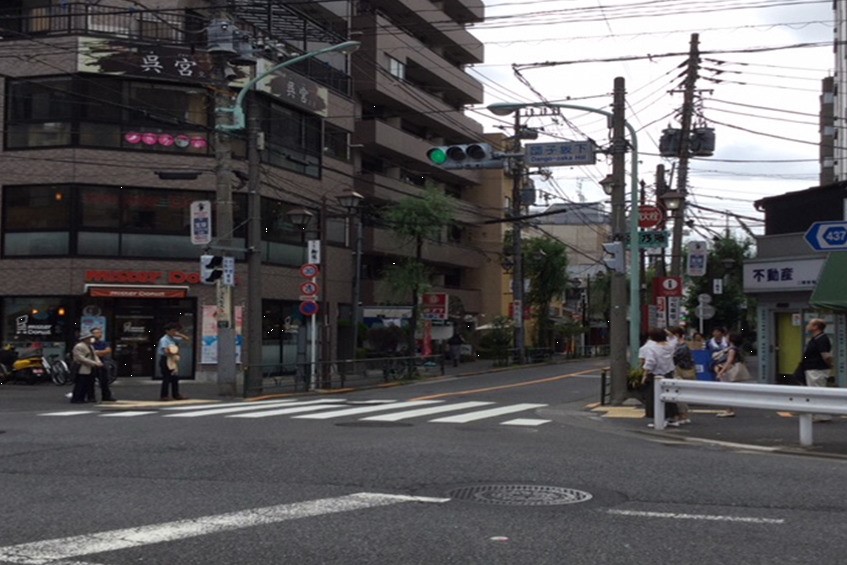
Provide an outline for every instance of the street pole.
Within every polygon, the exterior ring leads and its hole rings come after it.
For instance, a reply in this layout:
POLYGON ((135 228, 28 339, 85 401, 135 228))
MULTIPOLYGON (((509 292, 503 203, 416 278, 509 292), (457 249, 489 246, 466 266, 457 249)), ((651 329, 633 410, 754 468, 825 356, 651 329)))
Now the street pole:
MULTIPOLYGON (((235 396, 237 391, 236 374, 235 336, 232 297, 232 287, 223 284, 220 278, 216 284, 217 324, 217 339, 218 394, 225 396, 235 396)), ((224 256, 229 256, 232 248, 233 220, 231 145, 229 135, 216 127, 215 138, 216 197, 217 226, 216 235, 217 245, 222 248, 224 256)), ((230 101, 226 76, 226 58, 221 55, 215 55, 218 86, 215 97, 216 109, 225 108, 230 101)), ((217 112, 216 120, 223 121, 225 113, 217 112)))
MULTIPOLYGON (((611 404, 621 404, 625 398, 629 366, 627 360, 627 330, 626 326, 627 308, 626 272, 611 271, 610 308, 611 404)), ((619 240, 624 238, 626 230, 625 203, 625 166, 626 140, 624 135, 625 109, 625 91, 623 78, 617 77, 614 82, 612 117, 612 192, 611 196, 612 212, 611 218, 613 238, 619 240)), ((630 252, 640 264, 637 246, 632 246, 630 252)), ((629 299, 636 302, 638 295, 637 290, 629 299)), ((634 277, 639 270, 639 265, 629 274, 634 277)), ((637 214, 637 208, 630 213, 637 214)))
POLYGON ((263 320, 262 297, 262 272, 261 268, 262 258, 261 242, 262 234, 260 172, 258 100, 254 90, 249 97, 247 138, 248 162, 248 236, 249 246, 247 260, 248 264, 247 289, 247 368, 244 381, 244 397, 259 396, 263 387, 262 369, 263 320))
POLYGON ((331 310, 329 304, 327 289, 329 285, 328 272, 329 259, 326 255, 328 231, 327 221, 328 215, 326 198, 324 194, 321 198, 321 208, 319 222, 319 243, 320 265, 320 295, 321 317, 322 324, 320 338, 320 368, 321 384, 322 388, 328 388, 328 381, 330 374, 330 362, 335 358, 331 349, 331 310))
MULTIPOLYGON (((525 362, 525 338, 523 314, 524 310, 524 289, 522 251, 522 231, 519 219, 522 211, 521 194, 522 181, 524 174, 523 159, 514 159, 515 166, 512 170, 513 180, 512 196, 513 234, 513 253, 514 257, 513 280, 513 308, 514 330, 514 343, 516 351, 516 361, 521 364, 525 362)), ((521 130, 520 110, 516 110, 514 117, 514 136, 513 153, 519 153, 521 149, 519 134, 521 130)))
POLYGON ((354 264, 353 288, 352 305, 353 330, 352 334, 353 348, 353 353, 352 358, 356 360, 358 348, 359 328, 361 317, 361 279, 362 257, 363 233, 363 220, 361 210, 356 210, 354 221, 356 221, 356 234, 354 264))
POLYGON ((674 213, 674 222, 672 238, 671 265, 671 277, 681 277, 682 267, 682 236, 684 221, 685 196, 687 192, 687 183, 689 160, 689 142, 694 109, 695 86, 698 74, 699 60, 699 34, 693 33, 690 40, 690 49, 684 88, 681 121, 681 133, 679 149, 679 166, 677 190, 682 199, 681 203, 674 213))

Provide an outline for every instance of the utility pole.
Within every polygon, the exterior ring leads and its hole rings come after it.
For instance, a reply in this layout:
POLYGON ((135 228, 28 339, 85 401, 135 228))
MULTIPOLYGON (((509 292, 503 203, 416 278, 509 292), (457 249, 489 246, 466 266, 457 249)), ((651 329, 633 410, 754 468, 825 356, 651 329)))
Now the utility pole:
MULTIPOLYGON (((216 178, 217 246, 222 249, 224 257, 231 256, 233 236, 233 219, 231 145, 228 134, 216 128, 215 138, 215 164, 216 178)), ((216 284, 218 339, 217 345, 218 389, 219 394, 227 396, 236 396, 235 336, 232 293, 232 286, 224 285, 220 278, 216 284)), ((215 94, 216 122, 224 120, 225 113, 219 110, 230 106, 231 100, 227 77, 227 56, 222 53, 214 53, 217 88, 215 94)), ((223 20, 227 20, 223 1, 218 1, 217 16, 223 20)))
MULTIPOLYGON (((611 308, 610 319, 611 378, 611 401, 613 405, 621 405, 626 398, 627 390, 626 386, 629 373, 629 363, 627 359, 628 340, 627 315, 627 278, 625 272, 612 271, 610 295, 611 308)), ((627 144, 625 136, 625 80, 621 77, 616 77, 614 82, 612 120, 612 191, 611 195, 612 211, 612 234, 614 240, 623 240, 626 232, 625 204, 626 182, 625 157, 627 144)), ((634 241, 630 248, 637 249, 634 241)), ((637 300, 637 293, 630 299, 637 300)), ((637 209, 630 213, 637 214, 637 209)))
MULTIPOLYGON (((512 224, 514 265, 513 270, 513 303, 514 341, 517 362, 522 364, 525 360, 524 306, 524 292, 521 225, 519 220, 522 210, 522 180, 524 176, 524 167, 523 160, 519 158, 514 158, 515 165, 512 170, 513 179, 512 198, 512 212, 513 220, 512 224)), ((521 149, 520 137, 521 127, 521 110, 516 110, 514 114, 514 136, 513 153, 520 153, 521 149)))
POLYGON ((262 389, 262 353, 263 331, 261 249, 262 226, 260 180, 260 137, 257 98, 254 88, 249 96, 247 131, 248 183, 248 218, 249 234, 247 293, 247 368, 244 381, 244 397, 260 396, 262 389))
POLYGON ((693 33, 690 40, 690 49, 684 86, 681 122, 681 134, 679 148, 679 167, 677 188, 679 195, 683 197, 678 209, 674 213, 674 222, 672 238, 671 267, 671 277, 681 277, 682 255, 682 234, 684 223, 685 196, 687 195, 687 183, 690 146, 691 127, 694 111, 695 86, 698 77, 699 61, 699 34, 693 33))
MULTIPOLYGON (((665 166, 659 163, 656 167, 655 177, 656 197, 656 205, 661 212, 661 218, 660 222, 657 226, 657 230, 665 230, 666 226, 666 220, 667 208, 662 198, 668 189, 665 178, 665 166)), ((665 262, 665 249, 660 247, 657 264, 655 264, 656 276, 661 277, 665 277, 667 272, 665 262)))

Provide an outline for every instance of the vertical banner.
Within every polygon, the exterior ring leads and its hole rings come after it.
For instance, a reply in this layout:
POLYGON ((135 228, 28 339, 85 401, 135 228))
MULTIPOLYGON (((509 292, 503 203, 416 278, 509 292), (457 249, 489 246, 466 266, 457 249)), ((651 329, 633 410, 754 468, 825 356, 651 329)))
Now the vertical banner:
POLYGON ((656 327, 661 328, 667 327, 667 297, 656 297, 656 327))
POLYGON ((676 296, 667 297, 667 314, 668 326, 673 327, 680 325, 680 308, 681 298, 676 296))
MULTIPOLYGON (((201 313, 201 353, 200 364, 217 364, 218 323, 217 316, 217 306, 211 305, 203 305, 201 313)), ((243 337, 242 333, 243 323, 243 307, 238 305, 235 309, 236 353, 236 363, 240 364, 243 345, 243 337)))

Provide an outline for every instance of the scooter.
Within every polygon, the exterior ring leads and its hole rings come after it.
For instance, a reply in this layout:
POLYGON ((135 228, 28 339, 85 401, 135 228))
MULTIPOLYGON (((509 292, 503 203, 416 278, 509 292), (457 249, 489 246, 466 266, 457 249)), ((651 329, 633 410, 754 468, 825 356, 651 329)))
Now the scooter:
POLYGON ((35 350, 25 353, 21 358, 15 351, 13 356, 7 354, 6 357, 11 363, 11 368, 7 371, 0 371, 0 378, 5 382, 13 380, 22 380, 29 384, 33 385, 40 381, 49 381, 51 378, 51 366, 40 350, 35 350))

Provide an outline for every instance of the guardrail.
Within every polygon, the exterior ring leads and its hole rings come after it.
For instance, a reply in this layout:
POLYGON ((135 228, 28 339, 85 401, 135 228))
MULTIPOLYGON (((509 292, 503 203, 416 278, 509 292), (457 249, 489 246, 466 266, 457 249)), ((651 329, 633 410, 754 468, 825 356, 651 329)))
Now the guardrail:
POLYGON ((683 402, 690 404, 711 405, 784 411, 798 413, 800 445, 806 447, 813 445, 813 431, 812 420, 813 414, 840 415, 847 415, 847 389, 740 383, 714 382, 656 378, 654 382, 654 429, 660 430, 665 428, 665 403, 683 402))

